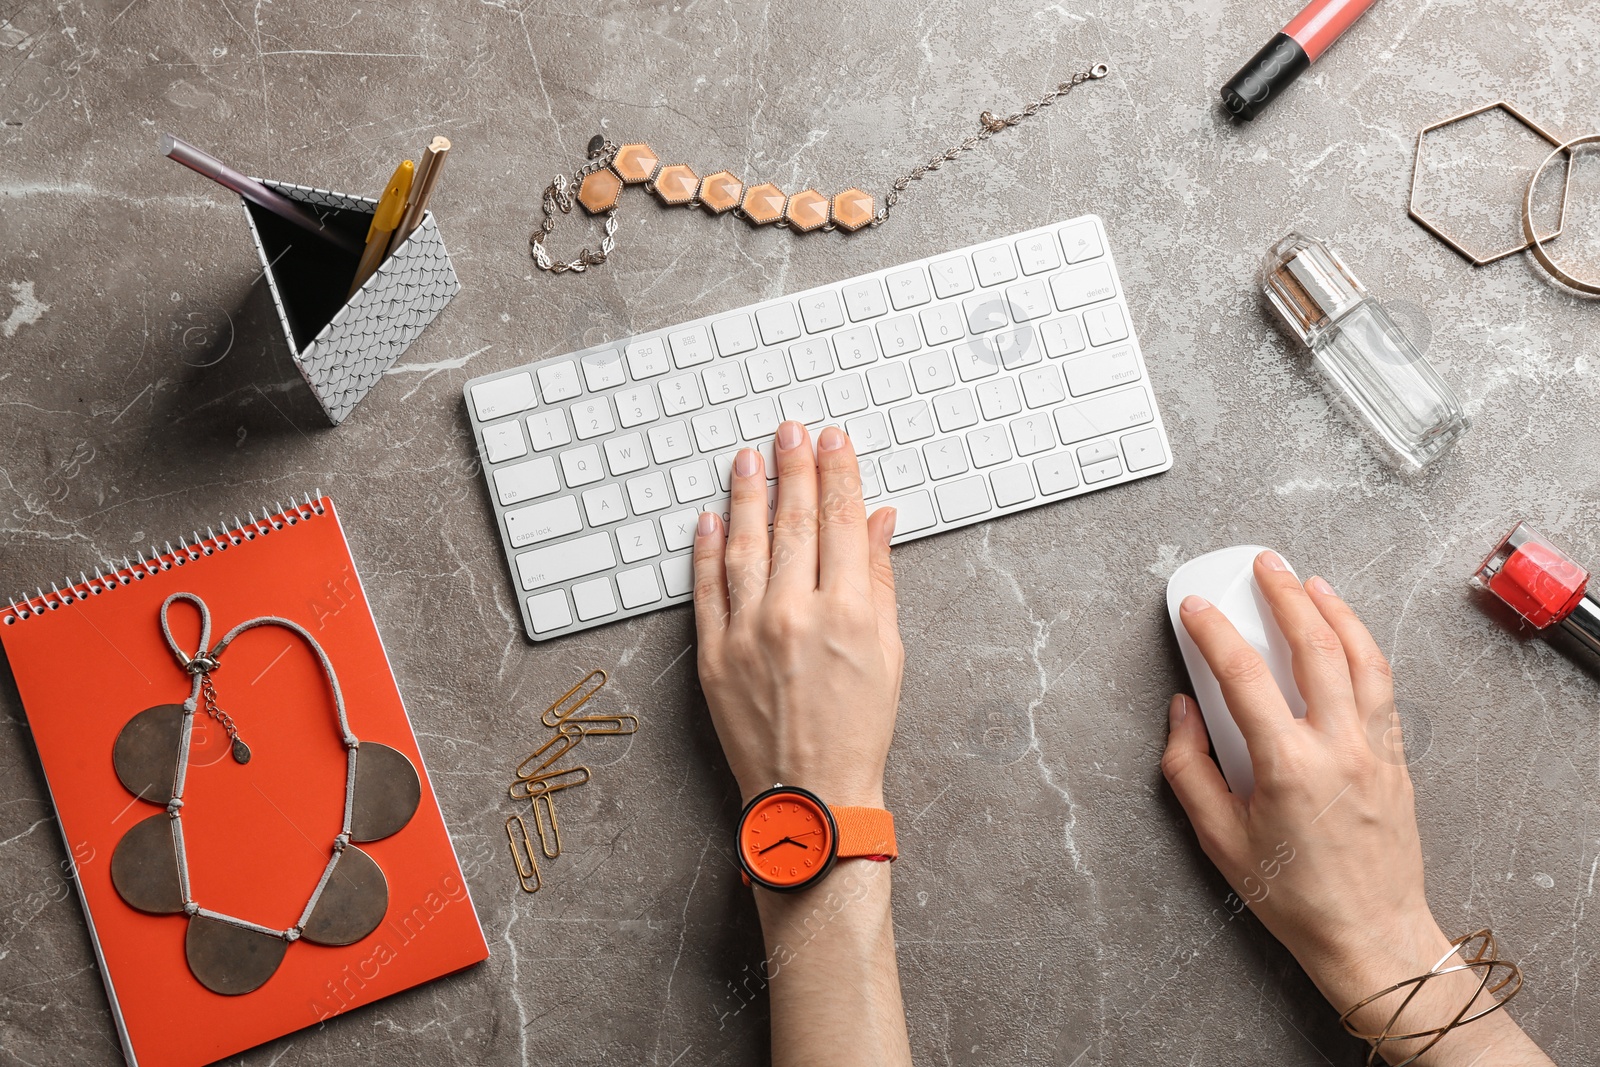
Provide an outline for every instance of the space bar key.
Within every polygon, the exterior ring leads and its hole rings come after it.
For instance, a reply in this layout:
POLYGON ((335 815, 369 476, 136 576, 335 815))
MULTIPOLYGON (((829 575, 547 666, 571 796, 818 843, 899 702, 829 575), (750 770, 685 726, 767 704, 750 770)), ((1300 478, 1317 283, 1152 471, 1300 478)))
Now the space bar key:
POLYGON ((591 535, 518 554, 516 560, 523 589, 531 590, 611 568, 617 565, 609 533, 600 532, 591 535))

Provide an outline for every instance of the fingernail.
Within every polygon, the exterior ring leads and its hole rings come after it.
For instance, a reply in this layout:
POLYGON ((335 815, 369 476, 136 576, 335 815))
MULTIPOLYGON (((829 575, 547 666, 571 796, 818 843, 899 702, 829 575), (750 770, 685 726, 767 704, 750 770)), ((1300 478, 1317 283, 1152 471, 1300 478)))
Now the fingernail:
POLYGON ((1309 580, 1308 585, 1314 592, 1322 595, 1333 596, 1337 596, 1336 592, 1326 580, 1319 576, 1314 576, 1309 580))
POLYGON ((1196 595, 1191 595, 1184 598, 1180 605, 1180 613, 1185 614, 1194 614, 1211 607, 1210 602, 1196 595))
POLYGON ((780 448, 787 449, 793 449, 801 443, 803 432, 799 423, 787 421, 780 425, 777 434, 777 441, 780 448))
POLYGON ((717 518, 713 512, 707 511, 700 514, 697 524, 697 536, 706 536, 715 532, 716 528, 717 518))
POLYGON ((748 477, 757 473, 759 465, 759 455, 754 449, 744 449, 739 452, 734 463, 734 472, 741 477, 748 477))
POLYGON ((845 436, 842 431, 835 427, 830 426, 822 431, 818 439, 818 446, 820 451, 832 451, 843 447, 845 443, 845 436))
POLYGON ((1169 703, 1169 722, 1173 728, 1184 721, 1188 712, 1188 700, 1183 694, 1176 694, 1169 703))
POLYGON ((1277 553, 1271 551, 1267 551, 1260 554, 1259 558, 1266 569, 1274 571, 1288 571, 1287 565, 1277 553))
POLYGON ((897 509, 891 507, 886 509, 889 517, 885 522, 885 540, 892 539, 895 531, 898 515, 897 509))

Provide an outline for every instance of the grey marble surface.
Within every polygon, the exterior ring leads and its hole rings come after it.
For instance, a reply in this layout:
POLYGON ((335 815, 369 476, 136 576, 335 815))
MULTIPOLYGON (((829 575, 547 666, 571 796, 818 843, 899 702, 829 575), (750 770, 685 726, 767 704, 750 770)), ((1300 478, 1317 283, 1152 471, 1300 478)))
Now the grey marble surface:
MULTIPOLYGON (((467 377, 1094 210, 1106 218, 1178 461, 1168 475, 897 549, 909 671, 888 782, 903 851, 895 876, 896 932, 918 1063, 1354 1065, 1360 1053, 1291 959, 1251 917, 1228 920, 1225 885, 1201 855, 1157 768, 1167 695, 1185 681, 1161 603, 1165 579, 1181 560, 1220 545, 1258 540, 1330 579, 1363 613, 1394 662, 1410 733, 1433 905, 1447 930, 1492 925, 1528 979, 1516 1013, 1562 1064, 1600 1059, 1595 880, 1600 848, 1598 680, 1561 651, 1519 632, 1467 585, 1469 570, 1516 516, 1526 515, 1585 560, 1600 560, 1597 305, 1554 291, 1523 258, 1475 272, 1404 216, 1417 128, 1503 94, 1569 137, 1599 127, 1600 5, 1591 0, 1383 3, 1261 119, 1234 129, 1219 114, 1215 90, 1295 6, 1194 3, 472 3, 347 5, 159 0, 8 0, 0 14, 0 585, 14 593, 215 519, 319 486, 335 495, 493 948, 488 963, 243 1055, 241 1062, 748 1064, 765 1060, 765 1000, 751 995, 760 937, 728 849, 737 800, 693 678, 691 614, 682 608, 535 648, 521 636, 458 391, 467 377), (156 154, 159 132, 170 129, 263 176, 370 194, 436 131, 456 143, 434 207, 465 289, 340 430, 327 430, 289 362, 236 201, 156 154), (971 129, 978 110, 1011 106, 1098 59, 1114 74, 913 190, 890 226, 850 238, 760 231, 627 198, 616 260, 584 278, 535 276, 524 249, 538 190, 601 129, 695 164, 799 186, 873 188, 971 129), (1421 336, 1476 422, 1460 448, 1422 480, 1397 481, 1339 418, 1253 296, 1259 254, 1297 225, 1330 239, 1421 336), (613 670, 611 697, 644 718, 565 809, 566 850, 535 897, 516 890, 503 844, 506 769, 529 737, 528 713, 595 664, 613 670)), ((0 684, 0 1063, 112 1063, 119 1052, 15 686, 0 684)), ((1535 146, 1486 125, 1460 136, 1440 159, 1446 213, 1488 239, 1514 234, 1512 207, 1535 146)), ((1600 266, 1600 169, 1577 168, 1570 260, 1600 266)), ((593 237, 569 219, 557 251, 593 237)))

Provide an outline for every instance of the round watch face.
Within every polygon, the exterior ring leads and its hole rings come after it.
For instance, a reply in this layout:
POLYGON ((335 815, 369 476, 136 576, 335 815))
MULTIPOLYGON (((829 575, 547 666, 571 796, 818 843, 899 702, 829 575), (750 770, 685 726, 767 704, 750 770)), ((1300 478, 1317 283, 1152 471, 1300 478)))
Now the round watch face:
POLYGON ((741 865, 752 880, 770 889, 788 891, 803 888, 827 872, 835 856, 837 831, 831 814, 820 799, 806 791, 790 787, 777 787, 755 797, 746 808, 739 825, 738 844, 741 865))

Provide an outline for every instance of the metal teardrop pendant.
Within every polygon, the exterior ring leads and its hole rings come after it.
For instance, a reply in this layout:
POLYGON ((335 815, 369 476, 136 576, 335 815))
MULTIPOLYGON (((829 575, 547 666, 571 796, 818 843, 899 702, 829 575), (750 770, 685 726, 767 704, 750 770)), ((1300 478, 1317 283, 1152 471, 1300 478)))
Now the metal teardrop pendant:
POLYGON ((243 765, 249 762, 252 754, 249 748, 242 739, 236 737, 232 740, 231 751, 232 756, 236 763, 243 765))

